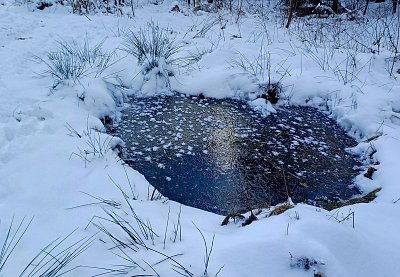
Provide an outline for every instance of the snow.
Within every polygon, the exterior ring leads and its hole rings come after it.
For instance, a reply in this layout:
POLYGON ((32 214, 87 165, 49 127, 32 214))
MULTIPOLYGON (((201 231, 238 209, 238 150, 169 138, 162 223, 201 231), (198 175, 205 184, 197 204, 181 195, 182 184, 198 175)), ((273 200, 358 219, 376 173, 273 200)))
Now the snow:
MULTIPOLYGON (((143 96, 166 93, 166 84, 161 81, 161 88, 154 80, 158 69, 145 76, 137 61, 121 50, 124 29, 136 30, 152 20, 173 30, 177 37, 189 43, 184 52, 202 54, 199 61, 186 68, 173 68, 175 75, 170 78, 171 89, 185 94, 219 98, 230 97, 246 99, 266 116, 280 107, 255 97, 266 76, 247 74, 231 64, 240 52, 251 60, 258 56, 261 42, 258 21, 250 15, 241 17, 239 26, 227 15, 222 15, 227 28, 221 29, 218 22, 204 37, 196 35, 200 26, 195 25, 208 18, 206 13, 169 13, 170 3, 147 5, 136 9, 134 18, 99 15, 81 16, 70 14, 67 8, 58 5, 39 11, 3 0, 0 4, 0 244, 13 217, 18 223, 24 216, 35 219, 1 273, 5 276, 17 276, 34 256, 49 243, 76 230, 64 245, 95 234, 94 244, 71 264, 105 268, 127 262, 110 251, 113 245, 109 238, 88 222, 102 222, 98 217, 105 217, 102 204, 76 207, 97 201, 89 195, 119 202, 127 212, 128 207, 118 187, 129 193, 131 205, 140 218, 149 220, 159 236, 151 247, 169 255, 183 254, 175 258, 197 276, 203 276, 205 247, 202 237, 196 226, 202 231, 209 248, 215 234, 208 272, 213 277, 223 267, 218 276, 313 276, 313 271, 321 271, 327 276, 398 276, 400 252, 399 226, 400 210, 398 175, 400 164, 400 86, 398 74, 394 77, 387 72, 387 63, 392 54, 384 49, 379 54, 357 53, 356 58, 361 70, 353 80, 344 80, 339 73, 344 71, 346 51, 338 51, 329 58, 329 69, 324 69, 308 54, 296 35, 271 22, 269 41, 266 48, 270 53, 271 79, 282 84, 284 97, 281 101, 289 104, 314 106, 329 114, 359 142, 358 146, 349 150, 361 155, 369 162, 369 154, 376 148, 373 160, 377 169, 372 180, 357 176, 356 183, 365 193, 382 186, 377 199, 371 203, 353 205, 329 212, 319 208, 299 203, 294 208, 278 216, 266 217, 266 210, 260 214, 257 221, 246 227, 231 223, 220 227, 223 217, 162 199, 149 201, 153 188, 143 175, 122 163, 113 149, 122 142, 103 133, 104 127, 100 119, 107 116, 118 120, 125 95, 139 93, 143 96), (116 52, 115 62, 104 74, 104 78, 83 77, 78 84, 69 83, 52 90, 53 78, 42 73, 47 69, 33 57, 45 58, 48 51, 55 51, 59 39, 81 41, 87 39, 96 44, 104 41, 103 49, 116 52), (182 241, 172 242, 173 232, 181 208, 182 241), (305 258, 318 262, 307 271, 298 263, 305 258), (128 88, 122 92, 114 89, 118 81, 128 88), (380 135, 374 141, 364 142, 373 135, 380 135), (114 72, 119 78, 109 77, 114 72), (239 32, 242 38, 235 38, 239 32)), ((143 260, 153 264, 163 259, 159 254, 142 248, 139 252, 129 254, 149 273, 154 273, 143 260)), ((170 260, 154 267, 162 276, 177 276, 170 260)), ((79 267, 70 276, 91 276, 103 270, 79 267)), ((145 272, 135 268, 129 276, 145 272)))
POLYGON ((263 116, 267 116, 271 114, 272 113, 276 113, 276 111, 270 102, 262 98, 258 98, 249 102, 250 106, 252 106, 254 110, 259 111, 263 116))

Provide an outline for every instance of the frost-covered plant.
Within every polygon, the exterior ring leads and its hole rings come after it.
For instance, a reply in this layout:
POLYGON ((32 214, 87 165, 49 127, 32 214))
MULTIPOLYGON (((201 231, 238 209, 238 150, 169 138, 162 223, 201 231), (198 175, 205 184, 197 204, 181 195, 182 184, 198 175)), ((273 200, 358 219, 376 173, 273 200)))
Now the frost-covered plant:
POLYGON ((182 63, 184 59, 175 56, 182 50, 182 44, 176 42, 176 38, 172 35, 172 31, 166 28, 162 28, 153 22, 149 22, 145 28, 140 28, 138 32, 128 31, 125 36, 124 50, 136 58, 144 76, 143 85, 147 82, 148 83, 154 84, 154 89, 170 88, 169 77, 174 75, 172 67, 182 63))
POLYGON ((175 37, 171 36, 172 31, 166 28, 162 28, 153 22, 149 22, 146 27, 140 29, 138 32, 128 31, 125 36, 124 50, 138 59, 138 64, 142 66, 145 71, 147 72, 156 67, 158 67, 164 63, 167 64, 173 64, 179 62, 179 59, 172 57, 176 54, 181 51, 182 45, 175 42, 175 37))
POLYGON ((87 37, 82 45, 74 40, 70 42, 62 41, 57 41, 57 49, 53 51, 49 51, 46 58, 37 58, 47 66, 47 70, 43 73, 50 75, 54 78, 53 88, 56 88, 59 84, 70 81, 76 83, 81 77, 86 76, 97 78, 111 65, 111 61, 114 55, 113 53, 105 52, 102 49, 103 42, 100 43, 93 46, 89 44, 87 37))
POLYGON ((48 61, 44 61, 49 70, 45 72, 49 74, 57 81, 55 86, 65 80, 71 80, 75 81, 82 76, 85 71, 85 64, 73 53, 69 51, 65 51, 65 49, 60 49, 60 50, 48 53, 47 56, 48 61))

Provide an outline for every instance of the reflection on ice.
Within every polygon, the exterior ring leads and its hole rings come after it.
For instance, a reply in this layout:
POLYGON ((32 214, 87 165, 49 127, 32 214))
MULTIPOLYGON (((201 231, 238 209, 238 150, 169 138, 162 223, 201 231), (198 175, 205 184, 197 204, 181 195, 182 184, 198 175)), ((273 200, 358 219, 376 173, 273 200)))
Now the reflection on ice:
POLYGON ((292 199, 296 202, 304 201, 335 200, 339 198, 348 198, 359 191, 351 187, 352 179, 357 173, 353 168, 359 163, 343 149, 356 143, 331 119, 312 108, 291 107, 279 109, 276 114, 264 117, 251 109, 243 102, 233 100, 195 99, 177 96, 131 99, 129 108, 124 111, 122 121, 109 130, 124 140, 126 147, 123 151, 123 158, 133 167, 139 171, 165 196, 181 203, 217 213, 224 214, 230 211, 254 208, 261 205, 274 204, 287 200, 286 184, 292 199))

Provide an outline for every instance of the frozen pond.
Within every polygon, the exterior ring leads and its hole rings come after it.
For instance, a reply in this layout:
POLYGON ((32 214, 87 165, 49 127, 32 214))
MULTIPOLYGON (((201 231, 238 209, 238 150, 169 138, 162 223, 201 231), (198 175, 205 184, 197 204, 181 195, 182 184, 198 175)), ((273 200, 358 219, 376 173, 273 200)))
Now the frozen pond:
POLYGON ((356 158, 346 152, 345 148, 357 144, 334 121, 314 108, 296 107, 280 108, 278 113, 265 118, 249 108, 245 102, 233 100, 198 99, 176 96, 170 97, 138 98, 130 98, 130 107, 124 110, 121 123, 109 129, 111 133, 122 138, 126 144, 122 154, 123 159, 135 169, 142 173, 164 196, 183 204, 224 215, 231 211, 245 210, 286 201, 288 193, 295 202, 308 202, 336 200, 349 198, 360 191, 351 187, 352 179, 359 173, 352 168, 359 165, 356 158))

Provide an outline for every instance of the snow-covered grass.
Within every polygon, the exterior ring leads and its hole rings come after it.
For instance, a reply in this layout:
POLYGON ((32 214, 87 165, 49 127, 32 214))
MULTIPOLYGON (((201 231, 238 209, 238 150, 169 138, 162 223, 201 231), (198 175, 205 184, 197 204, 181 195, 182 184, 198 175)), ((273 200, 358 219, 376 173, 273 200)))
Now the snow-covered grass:
POLYGON ((112 53, 106 53, 102 51, 102 42, 94 46, 91 46, 86 38, 83 45, 75 41, 67 42, 63 41, 59 41, 56 50, 48 52, 46 58, 37 57, 38 60, 46 65, 48 69, 43 73, 50 75, 54 78, 54 83, 53 88, 55 88, 62 83, 70 81, 76 84, 80 78, 84 77, 98 78, 110 65, 112 61, 113 55, 112 53))
MULTIPOLYGON (((59 260, 66 257, 69 262, 63 270, 72 270, 70 276, 109 275, 119 273, 177 276, 311 276, 320 271, 326 276, 397 276, 400 271, 400 241, 398 237, 400 210, 398 177, 400 150, 400 87, 398 71, 399 39, 399 15, 378 17, 382 4, 370 4, 368 22, 364 19, 354 22, 339 18, 303 20, 295 18, 289 30, 283 28, 274 16, 260 24, 260 17, 220 12, 216 14, 193 13, 181 5, 183 13, 169 12, 171 2, 155 5, 136 5, 135 18, 100 15, 80 16, 71 14, 69 9, 56 4, 42 11, 28 11, 26 6, 2 1, 0 14, 0 245, 4 245, 12 220, 34 217, 27 230, 22 226, 15 239, 23 235, 13 250, 0 274, 7 276, 18 276, 27 265, 36 266, 38 261, 31 262, 39 252, 57 266, 59 260), (118 120, 126 95, 136 93, 147 82, 147 94, 160 88, 154 80, 143 75, 143 64, 123 50, 125 29, 137 33, 151 22, 156 22, 162 30, 168 30, 177 42, 185 43, 185 51, 174 53, 175 58, 196 57, 188 66, 174 68, 174 76, 169 76, 169 89, 192 95, 202 94, 208 97, 235 97, 251 101, 259 109, 270 112, 284 104, 314 106, 329 114, 360 143, 350 150, 378 169, 371 180, 359 175, 354 182, 365 192, 382 187, 377 199, 371 203, 354 205, 329 212, 319 208, 299 203, 285 213, 267 218, 264 210, 258 220, 245 227, 233 223, 220 227, 223 217, 178 204, 161 197, 154 199, 151 184, 138 172, 124 164, 113 150, 121 141, 106 134, 101 118, 109 117, 118 120), (100 45, 103 53, 114 53, 113 62, 98 74, 81 74, 53 89, 53 77, 42 73, 49 72, 47 55, 61 50, 58 41, 74 49, 80 45, 100 45), (281 101, 275 107, 255 100, 267 80, 282 83, 281 101), (267 71, 248 70, 251 62, 232 67, 232 61, 254 61, 260 56, 262 48, 267 71), (47 255, 46 247, 61 241, 66 244, 47 255), (45 61, 41 63, 31 57, 38 57, 45 61), (70 242, 60 239, 69 235, 70 242)), ((34 276, 60 276, 41 274, 38 270, 34 276)), ((0 267, 5 261, 0 253, 0 267)))
POLYGON ((151 21, 147 26, 136 32, 131 30, 126 33, 125 36, 124 50, 138 60, 138 65, 142 67, 143 85, 135 89, 143 95, 153 95, 160 91, 162 95, 171 89, 169 78, 174 76, 172 65, 178 66, 177 65, 182 58, 174 58, 181 51, 182 45, 176 42, 175 38, 171 36, 172 31, 165 28, 162 28, 151 21), (151 84, 150 87, 146 87, 146 84, 151 84))

